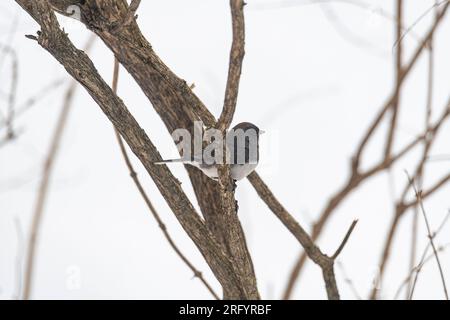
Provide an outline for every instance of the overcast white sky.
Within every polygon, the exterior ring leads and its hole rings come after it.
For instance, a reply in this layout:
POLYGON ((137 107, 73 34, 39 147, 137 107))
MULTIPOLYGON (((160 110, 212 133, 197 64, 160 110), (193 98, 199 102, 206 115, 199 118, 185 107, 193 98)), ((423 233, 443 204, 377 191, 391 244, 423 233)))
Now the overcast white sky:
MULTIPOLYGON (((348 161, 365 129, 392 90, 394 29, 393 22, 379 15, 380 10, 393 14, 394 0, 366 0, 366 9, 341 1, 301 1, 249 0, 246 9, 246 53, 235 122, 250 121, 266 131, 258 171, 287 209, 306 227, 310 227, 331 195, 343 184, 348 176, 348 161)), ((208 292, 170 248, 132 183, 120 154, 111 125, 92 99, 80 88, 77 94, 56 166, 39 241, 34 298, 82 299, 109 298, 140 299, 211 299, 208 292)), ((11 299, 16 289, 16 259, 25 253, 18 240, 14 221, 18 219, 26 237, 33 208, 42 164, 69 79, 61 66, 34 42, 23 37, 38 31, 37 25, 12 1, 0 3, 0 44, 11 44, 19 54, 18 105, 58 78, 64 79, 66 84, 48 95, 15 123, 23 132, 17 141, 0 149, 0 299, 11 299), (16 27, 10 32, 16 18, 16 27)), ((140 27, 163 61, 178 75, 196 86, 195 91, 215 115, 220 114, 226 79, 231 33, 228 1, 208 0, 145 0, 139 10, 140 27)), ((367 297, 380 256, 380 252, 393 212, 392 195, 387 174, 380 174, 368 181, 339 207, 318 242, 324 252, 333 253, 354 217, 360 220, 340 259, 361 295, 367 297)), ((254 261, 262 298, 276 299, 281 297, 290 271, 300 252, 299 244, 261 201, 247 180, 238 183, 239 214, 254 261)), ((425 107, 427 64, 425 53, 407 81, 403 95, 397 149, 422 131, 425 107)), ((118 91, 162 154, 168 158, 176 153, 169 134, 147 100, 123 69, 118 91)), ((185 234, 154 185, 135 160, 143 183, 177 243, 219 292, 220 287, 192 242, 185 234)), ((396 237, 381 296, 390 299, 408 272, 411 220, 409 212, 396 237)), ((450 92, 450 17, 436 33, 435 116, 444 108, 450 92)), ((319 268, 309 262, 293 294, 295 299, 325 299, 326 295, 319 268)), ((444 298, 435 262, 429 262, 421 273, 415 297, 427 299, 444 298)), ((450 187, 445 187, 425 203, 432 226, 438 226, 450 208, 450 187)), ((113 57, 101 42, 97 42, 91 55, 102 76, 111 81, 113 57)), ((413 171, 417 152, 393 168, 395 195, 399 195, 406 180, 404 170, 413 171)), ((406 0, 406 24, 410 25, 435 2, 431 0, 406 0)), ((6 57, 0 66, 0 109, 3 113, 7 105, 4 96, 10 87, 11 61, 6 57)), ((75 44, 82 47, 89 32, 76 21, 60 19, 75 44)), ((450 169, 450 161, 429 163, 425 186, 430 184, 450 169)), ((431 154, 450 154, 450 129, 448 124, 442 131, 431 154)), ((365 163, 373 163, 380 153, 385 129, 372 142, 365 163)), ((186 174, 181 166, 171 166, 190 198, 194 199, 186 174)), ((337 277, 342 297, 349 300, 355 298, 338 268, 337 277)), ((412 31, 420 37, 429 27, 433 15, 428 15, 412 31)), ((419 255, 427 243, 425 224, 420 218, 419 255)), ((450 285, 450 253, 444 252, 441 258, 450 285)), ((417 39, 408 35, 405 40, 407 58, 417 44, 417 39)), ((450 241, 448 224, 436 240, 441 245, 450 241)))

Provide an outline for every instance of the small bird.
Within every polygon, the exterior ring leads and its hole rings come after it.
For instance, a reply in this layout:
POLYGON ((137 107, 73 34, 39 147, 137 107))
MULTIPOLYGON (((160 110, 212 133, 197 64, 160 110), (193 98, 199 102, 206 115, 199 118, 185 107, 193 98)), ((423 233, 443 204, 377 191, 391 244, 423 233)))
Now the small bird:
MULTIPOLYGON (((231 178, 236 181, 243 179, 253 172, 257 166, 259 161, 259 136, 265 132, 261 130, 255 125, 248 122, 243 122, 238 124, 229 131, 226 138, 227 150, 227 155, 225 163, 230 164, 231 178)), ((201 154, 195 154, 189 159, 182 158, 180 159, 165 160, 157 162, 155 164, 178 163, 187 164, 198 168, 206 175, 210 178, 216 180, 218 179, 218 170, 217 166, 219 163, 215 157, 215 150, 221 150, 222 146, 219 144, 213 145, 218 141, 213 141, 208 146, 204 147, 201 154), (209 155, 205 154, 207 148, 212 149, 209 155)))

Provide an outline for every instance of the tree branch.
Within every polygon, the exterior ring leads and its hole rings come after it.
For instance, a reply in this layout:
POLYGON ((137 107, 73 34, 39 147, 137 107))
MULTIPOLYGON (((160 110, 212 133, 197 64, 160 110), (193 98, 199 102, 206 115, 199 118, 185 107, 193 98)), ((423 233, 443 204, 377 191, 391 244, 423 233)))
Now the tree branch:
MULTIPOLYGON (((114 129, 117 141, 122 155, 130 175, 140 194, 164 235, 169 244, 175 252, 194 274, 204 285, 214 298, 218 300, 220 299, 211 286, 204 278, 202 274, 189 260, 182 252, 170 235, 166 226, 144 189, 132 164, 124 143, 117 129, 114 129)), ((113 92, 117 94, 118 81, 119 77, 119 63, 116 58, 114 61, 114 69, 112 85, 113 92)))
POLYGON ((217 128, 221 131, 227 130, 231 124, 236 107, 238 95, 240 79, 242 69, 242 65, 245 53, 245 36, 244 4, 244 0, 230 0, 231 13, 232 17, 232 22, 233 38, 229 64, 228 77, 225 96, 224 105, 223 109, 218 121, 217 128))
POLYGON ((408 62, 404 66, 399 78, 396 86, 393 93, 388 98, 386 103, 382 106, 381 110, 377 116, 364 135, 363 138, 358 147, 353 160, 354 162, 354 166, 358 169, 361 158, 361 156, 368 142, 378 127, 381 121, 386 113, 395 101, 397 92, 397 87, 403 84, 403 82, 407 77, 415 65, 422 53, 425 48, 427 48, 428 41, 430 40, 438 26, 440 25, 447 12, 450 2, 447 2, 444 7, 439 13, 431 28, 429 29, 421 43, 416 49, 414 53, 408 62))
MULTIPOLYGON (((382 281, 387 264, 390 257, 390 253, 394 238, 396 232, 401 219, 407 210, 418 205, 417 199, 409 203, 406 202, 406 197, 408 192, 412 186, 412 181, 408 180, 403 191, 400 199, 396 205, 394 215, 383 248, 380 264, 379 281, 382 281)), ((436 139, 438 133, 446 119, 450 116, 450 96, 446 108, 441 116, 431 128, 427 126, 425 129, 427 133, 423 134, 424 148, 422 152, 422 155, 417 164, 415 169, 414 178, 417 178, 423 174, 424 167, 430 150, 436 139)), ((424 194, 426 198, 443 186, 450 178, 450 174, 444 177, 428 190, 424 194)), ((379 292, 378 292, 377 288, 373 288, 370 298, 372 299, 376 299, 379 292)))
POLYGON ((340 254, 344 248, 352 233, 355 227, 358 222, 358 220, 354 220, 348 230, 343 240, 338 248, 334 254, 333 253, 332 259, 335 260, 340 254))
POLYGON ((392 111, 391 122, 388 131, 387 141, 385 149, 385 158, 389 158, 393 146, 397 123, 397 117, 400 105, 400 100, 402 81, 402 62, 403 44, 401 40, 402 34, 403 14, 403 0, 396 0, 397 23, 396 24, 396 41, 397 45, 396 48, 395 69, 396 83, 395 87, 396 89, 392 105, 392 111))
POLYGON ((333 256, 330 257, 323 253, 314 243, 309 235, 295 219, 291 214, 289 214, 271 192, 265 183, 261 179, 257 173, 253 172, 248 178, 251 183, 260 197, 283 224, 299 242, 304 249, 308 257, 321 268, 327 291, 328 297, 331 300, 337 300, 340 298, 334 273, 334 261, 343 249, 353 230, 356 225, 357 221, 353 222, 340 246, 333 256))
POLYGON ((433 239, 434 237, 424 206, 421 191, 419 192, 416 187, 413 179, 408 175, 408 178, 411 182, 415 195, 420 207, 426 226, 429 240, 431 246, 437 263, 446 300, 449 300, 449 297, 446 284, 445 278, 440 260, 439 258, 438 251, 433 239))

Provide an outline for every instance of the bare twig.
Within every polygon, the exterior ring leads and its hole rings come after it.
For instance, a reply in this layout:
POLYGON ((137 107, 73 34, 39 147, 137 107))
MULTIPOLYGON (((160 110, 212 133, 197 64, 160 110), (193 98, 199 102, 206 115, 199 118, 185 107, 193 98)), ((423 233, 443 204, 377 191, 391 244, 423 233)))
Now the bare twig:
MULTIPOLYGON (((16 120, 28 110, 45 97, 51 92, 57 89, 66 82, 62 79, 56 79, 48 84, 39 89, 39 90, 36 94, 32 96, 27 98, 23 103, 19 103, 15 111, 15 118, 16 120)), ((5 122, 0 120, 0 129, 3 129, 5 122)))
MULTIPOLYGON (((382 280, 386 266, 390 257, 390 251, 393 243, 394 237, 399 225, 401 219, 408 210, 419 205, 417 199, 409 202, 406 201, 406 197, 409 190, 412 186, 411 181, 408 180, 400 199, 396 205, 393 219, 390 226, 383 248, 380 265, 379 279, 382 280)), ((427 141, 423 150, 422 156, 415 170, 414 178, 417 179, 423 168, 429 151, 435 140, 434 138, 427 141)), ((446 183, 450 181, 450 173, 436 182, 422 194, 422 198, 428 197, 438 190, 446 183)), ((435 137, 445 119, 448 117, 448 108, 433 127, 430 136, 435 137)), ((371 294, 371 299, 376 299, 378 292, 378 288, 374 287, 371 294)))
MULTIPOLYGON (((40 227, 42 223, 45 203, 47 198, 49 186, 54 165, 62 138, 77 86, 77 81, 72 81, 65 94, 63 104, 52 139, 50 147, 47 154, 43 168, 41 181, 39 187, 32 220, 28 243, 25 275, 24 284, 24 299, 29 300, 31 296, 34 272, 34 266, 36 258, 36 252, 39 239, 40 227)), ((90 49, 93 44, 95 37, 91 36, 86 45, 86 51, 90 49)))
POLYGON ((57 125, 49 151, 47 155, 43 169, 41 182, 39 187, 38 194, 32 219, 31 229, 29 236, 27 261, 25 277, 24 298, 26 300, 30 299, 31 295, 34 271, 35 258, 40 228, 42 221, 44 209, 45 201, 47 197, 47 193, 51 177, 52 170, 64 129, 72 101, 72 97, 76 87, 75 83, 72 83, 67 92, 65 97, 65 101, 58 120, 57 125))
POLYGON ((415 185, 413 178, 410 177, 408 173, 407 172, 408 178, 411 182, 415 195, 420 206, 421 210, 426 226, 431 247, 432 247, 433 251, 438 267, 443 287, 446 300, 449 300, 445 278, 442 267, 439 257, 438 253, 437 248, 433 240, 434 236, 431 230, 431 229, 426 212, 424 207, 422 195, 422 191, 418 191, 415 185))
POLYGON ((244 2, 243 0, 230 0, 231 13, 232 17, 233 40, 230 55, 229 67, 224 104, 223 109, 218 121, 217 128, 221 131, 228 129, 232 121, 236 107, 243 59, 245 54, 245 37, 244 2))
POLYGON ((387 102, 382 106, 380 113, 376 117, 374 121, 369 128, 365 134, 357 149, 354 159, 354 165, 357 169, 359 167, 360 159, 365 147, 375 131, 378 127, 381 121, 386 113, 395 101, 397 93, 397 86, 402 85, 404 81, 417 62, 423 51, 427 47, 429 39, 433 36, 434 32, 441 23, 444 17, 447 12, 450 2, 447 3, 442 10, 441 10, 432 26, 428 31, 425 36, 423 40, 414 53, 408 62, 404 66, 401 74, 393 93, 387 100, 387 102))
MULTIPOLYGON (((419 211, 417 205, 414 209, 413 213, 411 229, 411 244, 410 257, 409 266, 410 270, 413 270, 416 262, 417 251, 418 229, 418 224, 419 211)), ((409 292, 411 292, 412 285, 411 281, 408 281, 408 286, 406 292, 406 298, 410 297, 409 296, 409 292)))
MULTIPOLYGON (((450 181, 450 173, 446 175, 445 175, 435 182, 435 184, 430 187, 425 191, 423 191, 421 195, 421 199, 425 199, 427 198, 436 192, 443 186, 450 181)), ((414 206, 418 204, 420 204, 418 200, 413 200, 411 201, 402 205, 407 209, 409 209, 414 206)))
POLYGON ((10 55, 12 60, 11 69, 12 74, 11 79, 11 85, 10 90, 8 96, 8 107, 6 116, 4 120, 6 129, 6 135, 0 143, 0 145, 4 145, 5 143, 10 141, 14 139, 16 135, 14 128, 14 123, 16 107, 17 88, 18 82, 18 60, 16 51, 12 47, 8 46, 0 46, 0 50, 6 55, 10 55))
POLYGON ((16 286, 15 290, 14 299, 19 300, 22 294, 23 276, 22 278, 23 273, 22 271, 24 247, 24 237, 21 224, 19 218, 15 216, 14 221, 16 231, 17 241, 16 257, 15 262, 15 270, 16 286))
MULTIPOLYGON (((426 247, 423 253, 421 261, 417 267, 415 276, 410 289, 408 292, 408 299, 412 299, 418 279, 419 275, 424 264, 424 260, 426 255, 427 255, 429 250, 431 246, 431 243, 429 242, 426 247)), ((443 221, 439 227, 436 232, 433 233, 433 240, 439 234, 447 222, 450 217, 450 210, 445 217, 443 221)), ((434 253, 433 252, 432 257, 434 257, 434 253)), ((439 248, 438 251, 440 251, 439 248)))
POLYGON ((396 0, 397 23, 396 24, 396 37, 398 44, 396 48, 395 67, 396 83, 395 88, 396 88, 393 101, 391 108, 392 108, 391 125, 390 123, 388 134, 387 141, 385 149, 385 158, 389 157, 391 153, 394 141, 394 136, 396 131, 397 121, 397 117, 400 106, 400 98, 402 82, 402 62, 403 44, 400 40, 401 35, 402 31, 401 27, 403 23, 403 0, 396 0))
MULTIPOLYGON (((209 283, 204 278, 202 274, 189 260, 181 251, 172 238, 169 233, 166 226, 160 216, 143 187, 132 164, 124 143, 117 129, 115 129, 115 133, 123 158, 131 176, 140 194, 144 200, 148 208, 158 224, 169 244, 175 252, 181 259, 191 270, 194 274, 205 286, 215 299, 220 300, 219 296, 214 291, 209 283)), ((115 93, 117 93, 118 80, 119 76, 119 62, 115 58, 112 88, 115 93)))
POLYGON ((402 43, 403 38, 418 24, 425 16, 429 14, 429 12, 435 9, 437 10, 439 6, 443 5, 444 4, 448 4, 450 1, 448 0, 444 0, 439 2, 435 1, 435 4, 429 8, 414 21, 401 36, 401 37, 397 39, 397 40, 394 44, 394 49, 401 41, 402 43))
POLYGON ((358 221, 359 220, 354 220, 351 225, 344 238, 341 244, 333 255, 332 258, 334 260, 338 257, 345 246, 358 221))
MULTIPOLYGON (((426 109, 425 124, 426 132, 428 132, 431 127, 431 121, 433 101, 433 91, 434 85, 433 81, 434 75, 434 44, 433 46, 434 35, 430 37, 428 45, 428 69, 427 98, 426 109)), ((419 209, 417 205, 414 209, 412 222, 411 243, 410 265, 410 269, 413 269, 416 259, 418 228, 418 223, 419 209)), ((417 180, 421 190, 423 186, 423 176, 425 163, 427 158, 431 143, 430 135, 426 134, 424 141, 424 148, 426 152, 424 154, 425 158, 422 159, 423 163, 418 169, 417 180)), ((413 290, 411 281, 409 281, 407 290, 406 291, 407 298, 409 297, 409 293, 413 290)), ((439 12, 438 5, 438 0, 435 0, 435 19, 437 19, 439 12)))
MULTIPOLYGON (((13 38, 18 26, 19 19, 19 15, 16 13, 11 24, 7 34, 8 34, 7 38, 3 41, 5 42, 3 43, 10 44, 13 42, 13 38)), ((5 56, 8 55, 8 52, 1 50, 0 51, 0 72, 2 68, 5 56)), ((9 17, 8 13, 7 16, 9 17)))
MULTIPOLYGON (((425 123, 426 129, 430 127, 432 112, 433 99, 434 77, 434 35, 432 35, 429 40, 428 45, 429 52, 428 53, 428 71, 427 94, 427 99, 426 112, 425 123)), ((435 0, 435 15, 434 19, 437 20, 439 16, 438 1, 439 0, 435 0)))
MULTIPOLYGON (((425 264, 426 264, 430 261, 435 258, 434 254, 433 253, 429 255, 424 254, 417 265, 410 270, 410 272, 406 278, 402 281, 395 294, 393 299, 396 300, 399 296, 401 292, 406 285, 411 282, 411 280, 415 274, 415 279, 416 279, 421 270, 425 264)), ((448 243, 439 247, 438 248, 438 252, 442 252, 447 248, 450 246, 450 243, 448 243)), ((414 283, 412 289, 411 294, 408 293, 408 299, 412 299, 412 295, 414 291, 414 286, 416 282, 414 280, 414 283)))

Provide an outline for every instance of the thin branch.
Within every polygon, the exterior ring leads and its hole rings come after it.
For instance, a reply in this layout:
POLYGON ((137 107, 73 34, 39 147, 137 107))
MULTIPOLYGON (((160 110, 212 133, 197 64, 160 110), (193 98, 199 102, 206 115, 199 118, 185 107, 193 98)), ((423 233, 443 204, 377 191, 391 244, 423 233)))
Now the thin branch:
MULTIPOLYGON (((413 296, 418 279, 420 273, 425 261, 424 262, 425 257, 428 253, 429 250, 431 246, 430 242, 429 242, 426 247, 423 253, 421 261, 418 266, 417 268, 415 277, 410 289, 408 292, 408 298, 411 300, 413 296)), ((437 236, 441 231, 444 227, 450 217, 450 209, 439 227, 436 232, 433 233, 433 239, 437 237, 437 236)), ((434 253, 430 256, 434 258, 434 253)), ((439 248, 438 251, 440 251, 439 248)))
POLYGON ((14 55, 13 53, 12 75, 12 81, 10 93, 8 101, 8 105, 7 126, 8 136, 13 137, 14 137, 13 120, 14 122, 15 114, 15 110, 17 90, 18 78, 18 60, 13 50, 14 55))
MULTIPOLYGON (((15 118, 16 120, 28 110, 45 97, 51 92, 58 88, 64 84, 64 79, 57 79, 46 85, 43 87, 34 95, 28 98, 22 103, 18 104, 18 105, 15 111, 15 118)), ((3 129, 6 124, 5 120, 0 120, 0 130, 3 129)))
MULTIPOLYGON (((436 192, 442 187, 449 182, 450 182, 450 173, 439 179, 434 185, 433 185, 426 190, 421 193, 421 199, 425 199, 429 197, 436 192)), ((420 204, 420 200, 416 199, 402 205, 407 209, 408 209, 419 204, 420 204)))
MULTIPOLYGON (((410 281, 413 278, 414 274, 416 278, 425 264, 426 264, 430 261, 435 257, 433 253, 427 256, 426 255, 426 254, 422 256, 422 257, 419 263, 414 267, 410 270, 410 272, 406 278, 402 281, 395 294, 393 300, 397 300, 400 294, 403 289, 410 281)), ((450 246, 450 242, 446 244, 441 246, 438 249, 439 252, 443 252, 444 250, 450 246)), ((408 294, 408 299, 412 299, 412 295, 409 295, 408 294)), ((414 292, 414 285, 412 288, 411 294, 414 292)))
MULTIPOLYGON (((413 270, 416 262, 417 252, 418 232, 419 220, 418 222, 419 212, 417 205, 414 209, 411 228, 412 228, 411 233, 411 242, 410 257, 409 266, 410 270, 413 270)), ((406 298, 410 297, 409 296, 409 293, 412 289, 412 284, 409 280, 407 284, 408 286, 405 292, 406 292, 406 298)))
MULTIPOLYGON (((50 147, 48 151, 42 171, 42 176, 37 195, 31 226, 28 243, 28 249, 26 263, 24 285, 24 299, 28 301, 31 297, 32 289, 34 278, 36 254, 43 217, 44 212, 44 208, 48 194, 48 191, 54 166, 56 160, 70 110, 72 106, 77 85, 77 81, 72 81, 65 94, 63 104, 52 139, 50 147)), ((85 50, 89 50, 93 44, 95 37, 91 36, 87 42, 85 50)))
POLYGON ((439 2, 435 1, 435 4, 429 8, 416 19, 405 31, 401 36, 394 44, 394 48, 401 42, 402 42, 404 37, 409 33, 410 33, 413 28, 427 15, 430 14, 428 13, 434 9, 437 10, 439 9, 437 8, 443 4, 448 4, 450 1, 450 0, 444 0, 439 2))
MULTIPOLYGON (((426 129, 430 127, 432 113, 434 85, 434 71, 435 67, 434 58, 434 35, 432 35, 429 40, 428 45, 428 71, 427 94, 427 99, 426 112, 425 123, 426 129)), ((438 4, 438 0, 435 0, 435 22, 438 18, 439 13, 438 4)))
MULTIPOLYGON (((408 209, 415 207, 420 204, 417 199, 408 203, 406 203, 403 197, 396 206, 393 219, 390 226, 383 249, 381 257, 379 279, 380 277, 380 282, 384 274, 390 255, 391 248, 393 244, 394 237, 397 230, 402 217, 404 216, 408 209)), ((441 188, 444 184, 450 181, 450 174, 445 176, 439 180, 431 187, 427 191, 422 193, 422 199, 425 199, 441 188)), ((379 292, 377 288, 373 288, 370 298, 375 300, 379 292)), ((409 180, 407 184, 410 184, 409 180)))
POLYGON ((244 5, 244 0, 230 0, 231 13, 232 17, 232 21, 233 39, 230 53, 230 57, 228 75, 223 109, 218 121, 217 128, 221 131, 228 129, 232 122, 237 102, 240 80, 242 69, 242 65, 245 53, 245 34, 244 5))
POLYGON ((14 299, 19 300, 21 299, 23 282, 23 274, 22 270, 23 264, 24 242, 24 237, 21 224, 19 218, 15 216, 14 221, 15 227, 17 240, 17 244, 15 264, 15 270, 16 286, 15 290, 14 299))
MULTIPOLYGON (((393 244, 394 237, 401 219, 407 210, 418 205, 417 199, 408 203, 406 201, 407 194, 412 185, 410 180, 408 180, 402 193, 400 199, 396 205, 393 219, 390 226, 383 248, 381 257, 379 279, 382 280, 390 255, 391 247, 393 244)), ((415 170, 414 177, 416 180, 421 175, 429 152, 436 139, 437 135, 445 120, 449 117, 450 111, 450 96, 446 108, 441 116, 431 128, 432 129, 426 128, 426 132, 422 135, 424 146, 421 157, 419 160, 415 170)), ((430 196, 450 180, 450 174, 438 181, 423 194, 426 197, 430 196)), ((378 288, 374 287, 371 293, 370 299, 376 299, 379 292, 378 288)))
POLYGON ((449 299, 446 283, 445 278, 442 267, 439 257, 438 252, 433 239, 434 238, 424 206, 423 202, 422 193, 421 191, 419 192, 416 187, 414 181, 409 175, 407 172, 408 178, 410 180, 418 202, 420 206, 421 210, 426 226, 428 234, 429 241, 432 248, 438 267, 443 287, 446 300, 450 300, 449 299))
MULTIPOLYGON (((19 21, 19 17, 18 13, 16 13, 11 24, 9 29, 7 33, 7 37, 4 41, 4 43, 9 44, 11 44, 13 41, 14 36, 17 30, 18 25, 19 21)), ((2 68, 5 56, 8 54, 7 52, 0 50, 0 72, 2 68)), ((9 14, 7 14, 5 15, 9 17, 9 14)))
POLYGON ((14 124, 16 107, 17 87, 18 83, 18 60, 16 51, 12 47, 8 46, 0 46, 0 50, 6 55, 10 55, 12 60, 11 67, 11 85, 8 96, 8 104, 7 113, 4 121, 6 128, 6 135, 0 143, 0 146, 14 139, 16 135, 14 128, 14 124))
POLYGON ((338 248, 334 254, 333 253, 332 259, 335 260, 340 254, 344 248, 355 227, 358 222, 358 220, 354 220, 348 230, 343 240, 338 248))
POLYGON ((309 258, 322 269, 322 271, 329 299, 332 300, 340 298, 334 274, 334 263, 335 259, 343 249, 351 234, 357 222, 358 221, 354 221, 348 231, 335 254, 331 257, 329 257, 320 250, 314 243, 310 236, 288 211, 283 206, 275 197, 267 186, 255 171, 247 177, 260 197, 283 224, 299 242, 304 249, 309 258))
MULTIPOLYGON (((427 96, 425 116, 425 125, 426 133, 428 133, 431 127, 432 107, 433 107, 434 79, 434 35, 432 35, 429 40, 428 45, 428 67, 427 96)), ((418 234, 418 226, 419 210, 418 206, 415 206, 412 221, 411 242, 410 265, 410 269, 413 269, 416 261, 417 244, 418 234)), ((418 167, 417 178, 420 190, 423 186, 423 177, 425 164, 428 158, 429 151, 433 142, 431 138, 435 135, 425 134, 424 141, 424 155, 422 159, 422 164, 418 167)), ((408 280, 408 285, 406 293, 408 299, 411 291, 413 293, 415 284, 408 280)), ((438 4, 438 0, 435 0, 435 21, 437 18, 439 13, 438 4)))
POLYGON ((387 102, 382 106, 381 110, 367 130, 362 139, 358 147, 353 159, 354 163, 353 165, 356 169, 360 167, 359 166, 362 154, 367 144, 374 133, 378 127, 381 121, 386 113, 390 108, 395 101, 397 92, 397 86, 402 84, 413 68, 421 55, 423 51, 427 46, 428 42, 433 35, 438 26, 441 24, 450 4, 450 2, 447 2, 443 9, 439 13, 435 21, 432 26, 427 33, 425 37, 412 56, 408 62, 403 67, 403 71, 400 78, 394 91, 387 100, 387 102))
MULTIPOLYGON (((181 259, 191 270, 194 274, 205 286, 215 299, 220 300, 219 296, 214 291, 209 283, 204 278, 202 274, 189 260, 181 251, 172 238, 169 233, 166 226, 160 216, 143 187, 132 164, 124 143, 119 132, 115 128, 115 133, 120 149, 122 155, 131 177, 139 192, 151 213, 157 222, 159 227, 160 228, 169 244, 175 252, 181 259)), ((117 59, 115 59, 114 66, 114 70, 112 88, 117 95, 117 90, 119 74, 119 63, 117 59)))
POLYGON ((396 84, 395 85, 396 90, 394 96, 393 102, 391 107, 392 109, 391 123, 390 123, 385 151, 385 158, 388 158, 390 156, 393 146, 397 123, 397 117, 399 112, 400 104, 400 99, 402 83, 402 62, 403 44, 400 40, 402 35, 402 31, 401 27, 403 23, 403 0, 396 0, 397 23, 396 24, 396 37, 398 44, 396 48, 395 67, 396 84))

